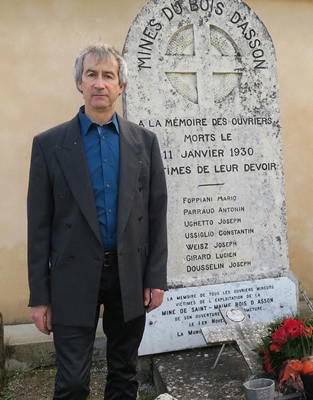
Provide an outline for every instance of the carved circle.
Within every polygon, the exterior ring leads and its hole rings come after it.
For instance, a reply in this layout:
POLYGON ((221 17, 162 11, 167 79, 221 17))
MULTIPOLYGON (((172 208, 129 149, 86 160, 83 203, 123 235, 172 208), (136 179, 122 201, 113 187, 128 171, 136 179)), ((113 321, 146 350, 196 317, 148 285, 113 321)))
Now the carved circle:
MULTIPOLYGON (((185 26, 177 31, 171 38, 166 51, 166 55, 171 56, 196 56, 195 51, 195 41, 193 25, 190 24, 185 26)), ((167 72, 166 75, 173 88, 182 96, 186 99, 196 104, 198 103, 197 77, 196 72, 192 73, 176 72, 167 72)), ((214 93, 214 101, 219 102, 225 99, 240 83, 241 74, 235 72, 223 73, 213 73, 214 93)), ((222 56, 236 57, 240 54, 235 43, 229 35, 218 27, 210 25, 210 43, 218 52, 222 56)))

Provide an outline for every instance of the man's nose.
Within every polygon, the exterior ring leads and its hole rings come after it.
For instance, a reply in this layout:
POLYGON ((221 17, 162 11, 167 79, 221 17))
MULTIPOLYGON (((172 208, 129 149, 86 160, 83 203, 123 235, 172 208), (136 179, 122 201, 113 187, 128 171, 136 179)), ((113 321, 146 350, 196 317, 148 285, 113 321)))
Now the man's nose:
POLYGON ((104 88, 105 86, 105 82, 102 76, 98 76, 95 83, 95 87, 100 88, 104 88))

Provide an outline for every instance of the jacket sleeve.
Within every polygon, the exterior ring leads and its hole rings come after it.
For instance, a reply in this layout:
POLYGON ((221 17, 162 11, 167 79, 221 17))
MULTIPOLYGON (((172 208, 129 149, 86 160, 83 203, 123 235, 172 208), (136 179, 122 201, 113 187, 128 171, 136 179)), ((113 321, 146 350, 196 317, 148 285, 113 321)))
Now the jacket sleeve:
POLYGON ((30 297, 29 306, 41 305, 50 303, 50 274, 49 261, 51 249, 51 229, 53 217, 53 196, 44 156, 37 138, 35 137, 33 141, 30 168, 27 201, 28 233, 28 272, 30 292, 30 297))
POLYGON ((149 220, 149 240, 150 248, 149 259, 145 274, 144 283, 144 288, 155 288, 167 290, 167 259, 168 255, 167 242, 167 189, 163 163, 157 138, 155 136, 151 149, 150 172, 149 220))

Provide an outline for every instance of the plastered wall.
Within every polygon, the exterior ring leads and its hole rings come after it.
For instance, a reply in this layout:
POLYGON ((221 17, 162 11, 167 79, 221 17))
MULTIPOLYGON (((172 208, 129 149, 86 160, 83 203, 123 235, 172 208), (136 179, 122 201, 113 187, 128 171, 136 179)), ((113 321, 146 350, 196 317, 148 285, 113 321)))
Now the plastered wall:
MULTIPOLYGON (((100 40, 112 43, 121 51, 130 24, 147 0, 0 0, 0 44, 1 52, 0 75, 1 111, 0 136, 0 176, 2 188, 0 195, 0 308, 6 324, 29 322, 28 293, 26 259, 26 195, 31 142, 34 135, 50 127, 73 117, 83 101, 73 82, 72 73, 73 62, 79 50, 89 43, 100 40)), ((309 0, 246 0, 247 4, 253 9, 268 28, 276 48, 278 62, 286 187, 290 266, 309 296, 313 298, 313 276, 312 272, 313 258, 313 198, 313 164, 313 74, 313 44, 312 40, 313 2, 309 0)), ((120 102, 117 111, 122 112, 120 102)))

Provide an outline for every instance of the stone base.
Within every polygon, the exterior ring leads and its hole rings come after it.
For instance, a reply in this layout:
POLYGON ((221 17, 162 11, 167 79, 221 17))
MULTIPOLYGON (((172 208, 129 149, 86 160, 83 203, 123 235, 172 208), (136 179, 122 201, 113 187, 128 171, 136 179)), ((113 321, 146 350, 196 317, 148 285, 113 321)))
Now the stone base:
MULTIPOLYGON (((30 370, 36 368, 55 364, 55 354, 53 342, 53 335, 47 336, 38 331, 34 324, 24 324, 20 325, 4 326, 4 338, 6 358, 5 363, 5 367, 9 370, 30 370)), ((99 321, 93 354, 94 361, 104 360, 106 352, 106 339, 102 331, 102 320, 100 319, 99 321)))
POLYGON ((243 357, 234 349, 230 346, 226 347, 216 368, 212 368, 221 347, 217 346, 200 349, 153 356, 153 376, 157 394, 162 394, 167 393, 177 399, 191 400, 202 399, 218 400, 223 399, 242 400, 244 395, 243 388, 243 384, 249 377, 251 373, 243 357))

